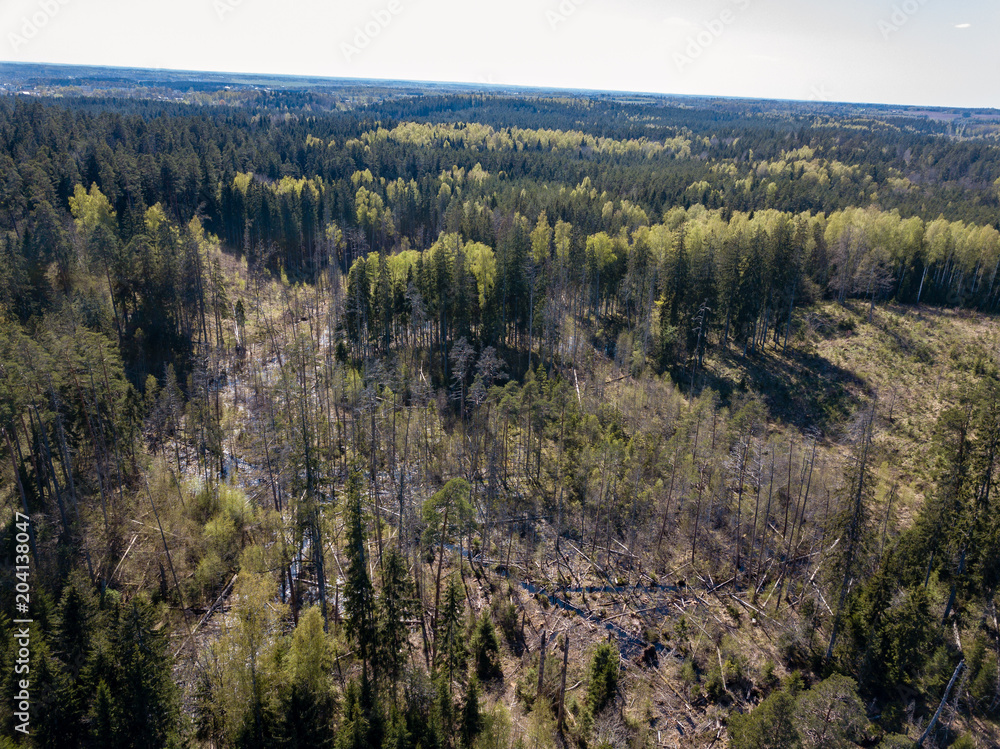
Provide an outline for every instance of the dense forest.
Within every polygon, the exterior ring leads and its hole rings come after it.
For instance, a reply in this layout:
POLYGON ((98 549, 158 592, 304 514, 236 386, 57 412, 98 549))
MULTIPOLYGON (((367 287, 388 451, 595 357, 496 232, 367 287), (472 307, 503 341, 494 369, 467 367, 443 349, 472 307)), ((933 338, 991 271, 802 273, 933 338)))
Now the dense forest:
POLYGON ((136 98, 0 96, 0 487, 4 601, 30 595, 30 737, 18 731, 19 651, 14 604, 0 611, 1 745, 49 747, 660 747, 975 747, 1000 741, 1000 638, 995 599, 1000 576, 1000 335, 1000 148, 994 136, 900 113, 810 112, 585 97, 425 92, 351 103, 303 90, 246 95, 226 89, 195 105, 136 98))

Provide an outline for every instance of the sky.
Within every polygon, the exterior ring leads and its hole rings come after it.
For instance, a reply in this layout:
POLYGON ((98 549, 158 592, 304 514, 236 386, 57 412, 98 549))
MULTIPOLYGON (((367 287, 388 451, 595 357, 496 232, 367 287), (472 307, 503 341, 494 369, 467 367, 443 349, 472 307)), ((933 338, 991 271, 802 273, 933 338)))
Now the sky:
POLYGON ((0 0, 0 60, 14 61, 517 85, 704 95, 966 107, 1000 107, 1000 43, 1000 1, 991 0, 344 0, 0 0))

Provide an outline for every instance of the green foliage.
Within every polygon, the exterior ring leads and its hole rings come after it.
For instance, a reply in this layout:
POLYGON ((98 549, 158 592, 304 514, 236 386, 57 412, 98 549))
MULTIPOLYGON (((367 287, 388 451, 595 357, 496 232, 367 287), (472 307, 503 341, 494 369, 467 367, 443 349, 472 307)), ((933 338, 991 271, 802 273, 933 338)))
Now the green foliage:
POLYGON ((529 717, 526 744, 531 749, 547 749, 556 746, 556 720, 551 705, 545 696, 535 702, 529 717))
POLYGON ((443 534, 446 543, 467 531, 474 518, 472 505, 470 501, 470 485, 463 479, 452 479, 422 505, 421 515, 424 526, 423 543, 429 547, 440 543, 443 534), (443 527, 447 522, 447 528, 443 527))
POLYGON ((371 726, 363 704, 362 686, 356 680, 352 680, 348 685, 345 695, 341 722, 336 733, 335 745, 336 749, 367 749, 378 744, 370 743, 371 726))
POLYGON ((93 641, 95 626, 99 621, 98 600, 92 587, 81 572, 73 573, 65 588, 57 609, 52 645, 60 658, 67 666, 72 677, 77 680, 82 676, 93 641))
POLYGON ((448 684, 456 680, 464 682, 465 669, 468 655, 468 650, 465 638, 465 597, 462 583, 453 575, 449 580, 442 600, 435 638, 435 665, 442 669, 442 673, 448 684))
POLYGON ((861 683, 870 689, 887 692, 895 685, 912 682, 916 677, 932 635, 932 618, 926 589, 922 585, 897 592, 898 578, 893 571, 893 565, 888 562, 866 582, 852 604, 846 629, 849 635, 848 661, 860 676, 861 683))
POLYGON ((389 714, 386 723, 385 734, 382 743, 382 749, 409 749, 413 744, 407 725, 405 717, 394 705, 389 709, 389 714))
POLYGON ((175 729, 178 706, 177 688, 170 671, 171 661, 167 651, 167 640, 157 620, 157 614, 151 605, 139 598, 122 604, 108 612, 106 636, 94 656, 92 675, 97 684, 104 683, 110 696, 110 704, 95 704, 95 713, 104 724, 99 728, 114 737, 114 745, 122 747, 152 747, 165 746, 175 729))
POLYGON ((79 687, 62 663, 54 657, 44 642, 33 647, 32 671, 33 679, 31 694, 36 703, 47 707, 43 715, 34 716, 31 726, 38 747, 54 748, 64 746, 64 742, 81 741, 85 736, 81 698, 79 687))
POLYGON ((253 519, 254 512, 251 504, 240 490, 226 484, 217 484, 211 489, 205 490, 215 495, 215 499, 211 504, 214 513, 205 524, 204 531, 209 550, 228 565, 234 565, 244 545, 244 535, 253 519))
POLYGON ((366 661, 374 654, 376 643, 375 598, 374 589, 369 576, 367 558, 365 522, 361 500, 361 478, 358 470, 352 470, 348 482, 345 506, 347 517, 346 522, 347 530, 346 549, 349 561, 344 589, 344 607, 351 635, 358 645, 362 660, 366 661))
POLYGON ((779 680, 775 670, 775 665, 773 661, 769 659, 764 664, 760 678, 761 685, 765 691, 769 691, 775 688, 779 684, 779 680))
POLYGON ((603 710, 614 698, 618 689, 619 669, 619 653, 612 643, 601 643, 595 650, 592 656, 588 673, 587 702, 590 709, 595 715, 603 710))
POLYGON ((706 694, 711 701, 715 702, 719 702, 723 699, 727 692, 722 669, 718 664, 712 663, 709 667, 705 680, 705 688, 706 694))
POLYGON ((501 597, 496 597, 491 604, 491 610, 504 639, 513 652, 518 655, 523 652, 524 644, 521 639, 521 633, 519 627, 519 619, 516 606, 512 602, 501 597))
POLYGON ((497 702, 488 712, 481 713, 482 729, 473 743, 474 749, 506 749, 512 744, 513 732, 513 722, 506 706, 501 702, 497 702))
POLYGON ((300 613, 298 623, 293 633, 285 662, 285 668, 291 683, 300 685, 306 691, 318 693, 329 691, 330 686, 328 682, 331 665, 331 653, 327 636, 324 632, 322 617, 318 607, 312 606, 300 613))
POLYGON ((997 657, 995 651, 987 649, 986 638, 980 635, 976 637, 966 651, 966 658, 969 696, 981 706, 985 706, 992 699, 996 692, 997 680, 997 657))
POLYGON ((451 681, 446 674, 441 674, 434 681, 435 692, 429 718, 430 726, 430 733, 444 746, 449 747, 454 746, 456 715, 457 711, 452 695, 451 681))
POLYGON ((474 623, 470 646, 476 675, 480 682, 487 682, 504 679, 500 660, 499 640, 497 636, 490 610, 486 609, 474 623))
POLYGON ((101 680, 98 684, 91 716, 91 737, 96 746, 112 746, 116 738, 114 710, 114 701, 111 695, 106 682, 101 680))
POLYGON ((680 677, 683 683, 686 685, 690 700, 696 700, 701 694, 700 681, 700 677, 696 663, 692 658, 685 658, 681 666, 680 677))
POLYGON ((745 714, 734 714, 729 718, 728 727, 730 746, 734 749, 793 749, 799 745, 794 716, 795 697, 786 691, 778 690, 770 695, 750 712, 745 714))
POLYGON ((803 749, 849 749, 855 746, 867 724, 865 706, 857 695, 855 680, 841 675, 833 675, 799 696, 794 707, 794 723, 800 738, 803 749))
POLYGON ((411 617, 414 609, 412 584, 404 559, 397 549, 388 549, 383 556, 381 589, 377 604, 376 650, 380 673, 384 673, 391 683, 396 683, 401 673, 405 660, 404 653, 408 632, 407 620, 411 617))
POLYGON ((930 695, 942 694, 950 679, 957 664, 957 659, 951 648, 946 644, 942 643, 932 651, 930 657, 924 659, 924 668, 921 683, 925 691, 930 695))
POLYGON ((878 745, 878 749, 914 749, 915 741, 904 735, 898 734, 892 734, 885 737, 878 745))
MULTIPOLYGON (((280 720, 275 720, 269 709, 270 702, 277 694, 284 678, 277 660, 281 643, 279 623, 284 612, 276 603, 278 585, 269 574, 254 571, 260 556, 252 546, 244 556, 244 562, 234 587, 232 611, 224 620, 221 632, 199 663, 196 720, 199 735, 222 745, 261 744, 285 729, 280 720)), ((295 654, 291 662, 290 687, 299 686, 295 702, 307 692, 310 679, 317 679, 316 672, 304 663, 305 651, 318 651, 315 633, 315 613, 304 616, 304 625, 295 642, 295 654)))
POLYGON ((473 677, 469 682, 462 705, 459 723, 459 733, 464 747, 472 747, 477 736, 482 732, 484 725, 480 710, 479 687, 477 678, 473 677))
POLYGON ((730 637, 725 637, 716 658, 711 660, 705 682, 706 695, 714 702, 719 702, 726 698, 728 691, 740 691, 748 685, 746 664, 738 646, 730 637))
MULTIPOLYGON (((516 656, 523 652, 522 616, 506 594, 467 627, 463 580, 451 574, 431 631, 434 680, 408 657, 415 594, 403 550, 420 530, 426 553, 467 544, 532 575, 541 538, 532 516, 546 515, 559 537, 609 562, 619 542, 659 571, 674 568, 688 541, 694 571, 715 570, 735 549, 737 590, 781 578, 774 603, 799 600, 775 646, 785 666, 818 669, 819 634, 831 636, 831 667, 856 676, 865 699, 898 699, 900 688, 929 705, 941 694, 959 657, 938 622, 959 627, 969 671, 958 698, 978 718, 993 702, 998 662, 986 631, 969 632, 1000 582, 996 458, 1000 453, 1000 388, 989 340, 930 342, 930 327, 907 309, 875 309, 881 300, 987 311, 998 307, 996 202, 1000 157, 974 133, 945 139, 947 124, 911 119, 902 127, 865 114, 814 119, 717 103, 681 108, 606 100, 374 96, 362 112, 345 110, 324 93, 217 91, 228 106, 182 109, 137 97, 36 102, 14 97, 0 109, 0 321, 0 498, 33 516, 37 593, 37 745, 163 746, 182 724, 167 645, 240 568, 233 595, 212 617, 214 643, 198 652, 197 741, 222 746, 501 746, 512 740, 512 719, 502 705, 483 710, 478 685, 503 680, 496 626, 516 656), (935 379, 934 398, 899 392, 939 415, 926 466, 894 465, 898 449, 922 455, 925 414, 890 415, 877 441, 868 426, 841 483, 839 451, 822 444, 815 476, 777 446, 758 427, 794 437, 816 417, 839 420, 859 392, 935 379), (824 344, 834 340, 879 340, 906 357, 888 377, 837 359, 824 344), (735 518, 721 464, 734 442, 755 459, 752 532, 742 478, 735 518), (882 477, 902 485, 897 517, 917 519, 897 540, 891 512, 880 544, 875 488, 882 477), (821 393, 814 412, 778 413, 791 379, 821 393), (765 455, 777 468, 785 529, 772 512, 765 455), (344 627, 325 632, 333 594, 343 603, 344 627), (643 559, 650 528, 663 528, 658 560, 643 559), (864 451, 877 444, 888 449, 884 473, 864 451), (323 565, 345 551, 344 583, 323 565), (432 119, 472 111, 481 122, 423 122, 432 119), (818 589, 799 594, 811 564, 818 589), (348 684, 338 710, 333 672, 348 684), (362 475, 371 475, 373 505, 363 499, 362 475), (345 501, 334 501, 346 473, 345 501)), ((729 724, 734 746, 794 745, 788 711, 804 746, 849 746, 864 715, 850 683, 834 676, 808 692, 799 678, 729 724)), ((746 631, 705 662, 705 689, 714 700, 750 698, 747 614, 727 603, 728 616, 746 631)), ((583 727, 616 699, 619 654, 604 644, 593 655, 585 698, 573 695, 583 727)), ((524 738, 538 746, 552 743, 551 672, 524 738)), ((682 617, 675 627, 682 651, 701 637, 682 617)), ((701 693, 696 663, 681 666, 692 699, 701 693)), ((900 728, 887 708, 882 728, 900 728)), ((878 346, 859 355, 882 361, 878 346)))

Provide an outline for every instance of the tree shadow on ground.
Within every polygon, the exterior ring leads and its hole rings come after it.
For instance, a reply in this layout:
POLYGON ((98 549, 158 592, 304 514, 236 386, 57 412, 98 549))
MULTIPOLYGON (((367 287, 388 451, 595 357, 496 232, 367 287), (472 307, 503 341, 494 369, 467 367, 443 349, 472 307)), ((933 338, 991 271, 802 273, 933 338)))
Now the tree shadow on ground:
POLYGON ((732 350, 719 354, 715 365, 698 374, 695 384, 698 391, 708 387, 718 392, 723 403, 729 404, 739 392, 758 392, 765 402, 771 418, 794 426, 801 430, 815 428, 825 433, 833 432, 848 419, 871 393, 871 388, 863 378, 814 353, 790 350, 783 354, 769 352, 744 355, 732 350))

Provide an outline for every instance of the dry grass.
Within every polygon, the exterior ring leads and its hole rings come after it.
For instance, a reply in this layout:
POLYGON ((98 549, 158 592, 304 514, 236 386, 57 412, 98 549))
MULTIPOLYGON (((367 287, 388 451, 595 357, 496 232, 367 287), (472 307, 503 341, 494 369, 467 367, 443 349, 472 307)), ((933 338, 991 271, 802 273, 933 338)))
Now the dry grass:
POLYGON ((839 442, 849 431, 853 414, 874 396, 879 396, 881 421, 878 440, 884 463, 881 470, 884 483, 898 482, 901 506, 913 510, 932 483, 928 446, 932 441, 936 420, 942 411, 955 403, 962 390, 974 385, 980 376, 997 368, 1000 345, 1000 326, 995 318, 962 311, 892 305, 877 307, 870 323, 867 305, 826 303, 799 312, 795 335, 784 352, 769 341, 766 351, 746 357, 737 349, 717 353, 707 362, 705 383, 728 395, 744 388, 762 393, 775 423, 817 430, 829 441, 839 442))

